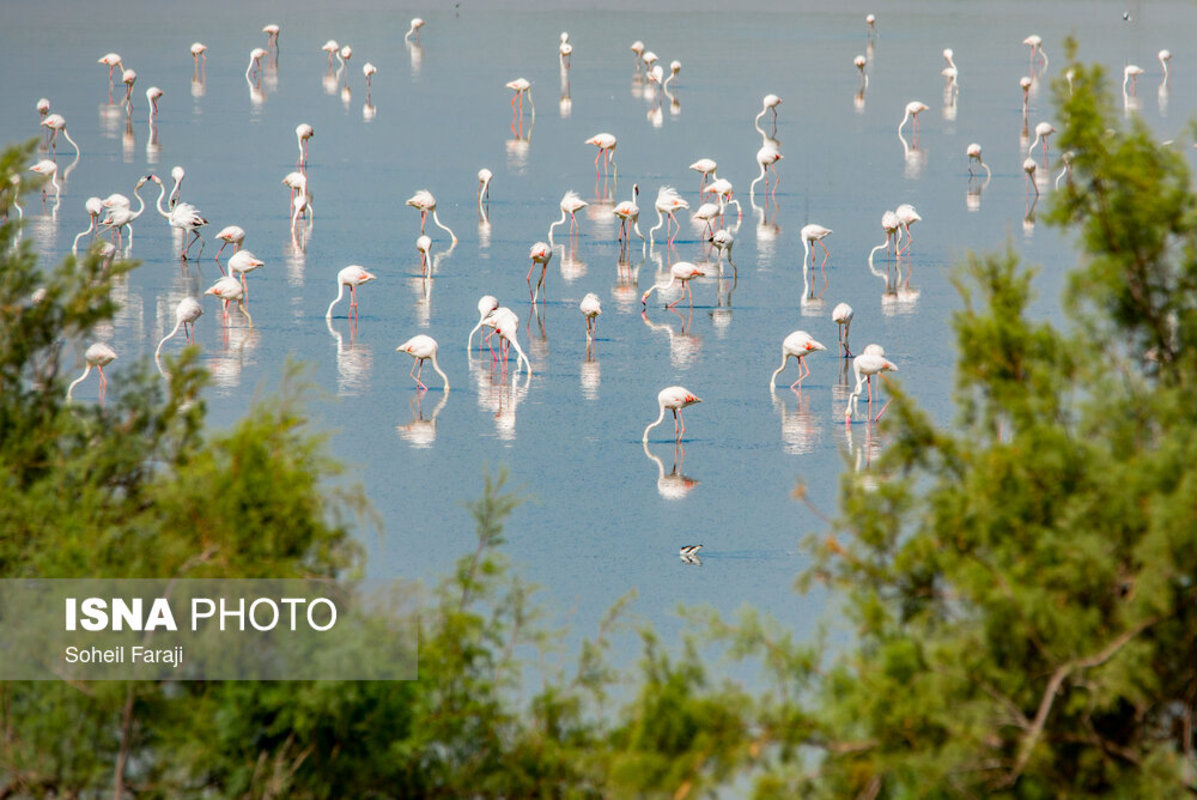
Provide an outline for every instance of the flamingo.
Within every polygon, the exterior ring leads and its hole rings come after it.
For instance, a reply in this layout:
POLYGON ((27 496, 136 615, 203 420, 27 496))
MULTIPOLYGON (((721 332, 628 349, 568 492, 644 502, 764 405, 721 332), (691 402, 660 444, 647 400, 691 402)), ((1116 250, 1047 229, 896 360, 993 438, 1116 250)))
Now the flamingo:
POLYGON ((659 417, 645 428, 642 438, 642 442, 647 442, 649 431, 663 421, 666 409, 672 410, 675 422, 675 440, 679 442, 685 430, 684 423, 680 413, 682 409, 701 402, 701 399, 682 386, 671 386, 660 391, 657 398, 659 409, 659 417))
POLYGON ((425 21, 421 18, 415 17, 410 20, 410 26, 408 32, 405 34, 404 41, 408 41, 413 34, 415 35, 417 44, 419 44, 419 30, 425 25, 425 21))
POLYGON ((858 76, 860 89, 862 90, 868 87, 869 79, 866 72, 867 60, 865 56, 857 54, 854 58, 853 62, 858 70, 858 76))
POLYGON ((201 68, 201 58, 206 67, 206 45, 200 42, 195 42, 190 45, 190 52, 193 56, 195 67, 195 71, 197 75, 201 68))
POLYGON ((630 46, 631 51, 634 53, 635 59, 635 74, 639 75, 641 71, 642 59, 645 49, 644 43, 639 40, 635 40, 630 46))
POLYGON ((875 35, 875 27, 876 17, 873 13, 866 14, 866 22, 867 32, 870 37, 875 35))
POLYGON ((259 47, 254 47, 250 53, 250 59, 245 75, 247 82, 249 82, 251 73, 256 71, 260 78, 261 63, 261 59, 267 55, 267 51, 263 48, 259 47))
POLYGON ((471 331, 467 343, 467 352, 470 352, 472 348, 472 337, 482 326, 485 319, 500 306, 497 298, 491 295, 484 295, 479 300, 477 306, 480 316, 478 322, 471 331))
POLYGON ((1028 148, 1028 155, 1031 155, 1036 145, 1042 138, 1043 142, 1043 157, 1045 164, 1047 160, 1048 137, 1057 131, 1050 122, 1042 121, 1037 124, 1035 128, 1035 138, 1028 148))
POLYGON ((1055 182, 1055 188, 1059 188, 1060 181, 1071 173, 1072 167, 1072 160, 1075 155, 1073 151, 1065 151, 1061 156, 1064 165, 1060 172, 1057 176, 1055 182))
MULTIPOLYGON (((55 191, 56 197, 56 205, 60 202, 61 188, 57 178, 58 166, 53 160, 43 159, 28 168, 42 176, 47 176, 55 191)), ((43 201, 45 201, 46 191, 43 184, 42 193, 43 201)))
POLYGON ((180 256, 183 260, 187 260, 187 253, 196 240, 201 242, 201 255, 205 244, 199 229, 208 224, 208 220, 202 216, 196 207, 189 203, 181 202, 168 212, 161 206, 166 192, 165 186, 157 176, 149 174, 148 178, 160 186, 160 193, 156 203, 156 207, 161 216, 167 219, 170 226, 184 231, 192 234, 192 238, 186 242, 180 256))
POLYGON ((1028 115, 1029 93, 1034 81, 1028 76, 1024 76, 1020 78, 1019 84, 1022 91, 1022 113, 1025 124, 1028 115))
POLYGON ((633 184, 633 196, 631 200, 623 201, 616 205, 612 212, 621 222, 619 236, 619 241, 623 244, 625 233, 630 242, 630 236, 633 231, 644 243, 645 239, 639 230, 638 225, 638 218, 640 211, 637 201, 639 190, 638 184, 633 184))
POLYGON ((133 192, 139 203, 139 207, 136 211, 132 211, 127 197, 117 194, 111 195, 103 201, 103 205, 109 209, 107 217, 101 221, 100 225, 115 231, 118 239, 122 239, 122 229, 128 225, 132 239, 131 223, 139 217, 145 210, 145 202, 139 193, 140 188, 151 178, 146 175, 138 180, 133 192))
MULTIPOLYGON (((50 103, 49 99, 43 97, 38 100, 36 104, 36 108, 39 114, 39 122, 44 125, 45 120, 50 111, 50 103)), ((42 150, 49 146, 50 130, 47 128, 43 133, 42 150)))
POLYGON ((778 116, 777 108, 782 102, 780 96, 770 93, 765 95, 762 101, 762 109, 754 119, 754 125, 760 133, 759 122, 760 120, 767 112, 772 111, 772 118, 775 123, 778 116))
POLYGON ((331 76, 333 69, 333 61, 334 55, 338 53, 340 49, 340 46, 336 40, 330 39, 325 42, 320 48, 328 54, 328 71, 331 76))
POLYGON ((297 193, 306 196, 310 200, 311 196, 307 189, 307 179, 306 175, 298 171, 291 171, 280 181, 291 190, 290 193, 289 206, 293 204, 297 193))
POLYGON ((504 344, 505 358, 507 345, 513 346, 517 352, 517 372, 521 361, 526 365, 529 382, 532 374, 532 369, 530 363, 519 344, 517 339, 518 331, 518 316, 507 307, 498 307, 484 319, 483 325, 492 328, 500 337, 504 344))
POLYGON ((572 51, 573 49, 572 45, 569 41, 569 36, 568 32, 562 32, 560 36, 559 53, 562 69, 566 70, 570 69, 572 51))
POLYGON ((358 265, 350 265, 340 270, 337 275, 338 293, 336 297, 330 304, 326 312, 326 319, 331 319, 333 307, 341 300, 345 287, 349 287, 351 297, 349 314, 350 318, 356 317, 358 307, 356 295, 356 288, 363 284, 376 279, 376 276, 358 265))
POLYGON ((703 222, 708 240, 712 236, 714 231, 712 223, 715 219, 721 215, 722 209, 718 203, 707 202, 702 205, 692 213, 691 220, 703 222))
POLYGON ((576 191, 570 190, 564 194, 559 206, 562 213, 560 219, 550 225, 548 233, 549 244, 553 244, 552 233, 555 227, 564 223, 567 215, 570 217, 571 223, 570 235, 574 236, 578 228, 576 217, 576 212, 589 205, 586 201, 582 200, 576 191))
POLYGON ((296 194, 292 200, 292 208, 291 221, 290 225, 293 239, 297 236, 295 232, 300 216, 307 216, 309 223, 314 222, 314 210, 311 201, 313 197, 309 194, 296 194))
POLYGON ((227 321, 228 315, 228 306, 230 302, 236 302, 239 309, 248 321, 249 327, 253 328, 253 322, 244 302, 245 297, 242 284, 236 278, 227 275, 221 277, 210 287, 205 291, 205 295, 211 295, 220 299, 223 303, 224 314, 227 321))
POLYGON ((1161 65, 1163 72, 1163 78, 1161 83, 1161 87, 1166 87, 1169 79, 1169 67, 1168 65, 1172 57, 1170 50, 1166 49, 1161 49, 1158 53, 1157 57, 1161 65))
MULTIPOLYGON (((353 51, 350 45, 343 45, 337 54, 340 65, 338 69, 338 74, 347 66, 347 62, 351 59, 353 51)), ((345 79, 345 85, 348 86, 348 75, 346 72, 345 79)))
POLYGON ((912 120, 913 134, 913 138, 917 143, 918 129, 919 131, 918 114, 928 109, 928 106, 920 101, 915 100, 907 103, 903 119, 898 128, 899 137, 901 137, 903 128, 908 120, 912 120))
POLYGON ((596 173, 596 182, 599 176, 599 160, 605 156, 604 167, 604 176, 613 167, 617 177, 617 168, 613 159, 617 141, 616 137, 610 133, 602 132, 587 139, 584 143, 596 146, 598 150, 595 161, 596 173))
POLYGON ((722 258, 725 253, 731 266, 736 270, 738 269, 732 259, 732 248, 734 244, 734 237, 731 232, 726 229, 721 229, 714 232, 708 240, 719 253, 719 261, 716 263, 722 276, 722 258))
POLYGON ((1024 161, 1022 167, 1026 175, 1026 179, 1034 189, 1037 197, 1040 193, 1034 176, 1037 169, 1036 160, 1032 157, 1028 156, 1024 161))
POLYGON ((882 213, 881 224, 887 237, 885 242, 881 245, 874 247, 870 253, 870 258, 875 251, 884 247, 888 254, 891 239, 893 240, 895 253, 897 252, 900 241, 901 222, 896 213, 890 209, 882 213))
POLYGON ((163 90, 156 86, 151 86, 146 91, 146 95, 147 101, 150 107, 149 117, 148 118, 151 122, 155 120, 158 112, 157 101, 165 94, 163 90))
POLYGON ((431 238, 426 235, 420 235, 416 241, 416 248, 420 255, 422 272, 427 273, 427 268, 430 262, 429 256, 432 244, 431 238))
MULTIPOLYGON (((653 291, 671 289, 675 283, 682 283, 683 295, 689 294, 691 308, 693 308, 692 291, 689 287, 689 281, 697 277, 703 277, 707 274, 692 262, 678 261, 671 265, 669 282, 655 284, 642 294, 641 300, 642 305, 646 305, 648 299, 653 291)), ((681 296, 672 303, 665 307, 672 308, 681 300, 681 296)))
POLYGON ((579 305, 579 307, 586 320, 587 328, 587 337, 588 341, 592 339, 595 331, 596 323, 596 318, 602 313, 601 308, 601 301, 597 294, 590 292, 585 295, 579 305))
POLYGON ((450 234, 453 244, 457 243, 457 238, 451 229, 440 222, 437 213, 437 201, 430 191, 426 189, 420 189, 412 197, 405 201, 405 204, 419 210, 421 215, 421 226, 420 231, 423 235, 427 216, 431 212, 435 224, 450 234))
POLYGON ((1134 95, 1136 91, 1137 78, 1145 72, 1141 67, 1133 64, 1128 64, 1124 69, 1123 93, 1125 96, 1128 92, 1127 82, 1130 81, 1129 94, 1134 95))
POLYGON ((973 174, 972 163, 975 161, 979 166, 985 169, 987 176, 987 182, 991 177, 991 172, 989 167, 982 161, 982 149, 980 144, 976 143, 972 143, 967 146, 966 153, 969 159, 969 168, 970 178, 973 174))
POLYGON ((122 69, 122 81, 126 86, 126 95, 121 104, 126 107, 130 113, 133 109, 131 97, 132 95, 132 90, 138 76, 134 69, 122 69))
POLYGON ((219 263, 219 258, 225 247, 230 244, 234 244, 234 254, 238 251, 243 243, 246 235, 244 229, 236 225, 230 225, 221 229, 214 237, 223 242, 215 257, 219 263))
POLYGON ((768 181, 766 175, 767 169, 772 169, 775 178, 774 189, 774 194, 779 180, 775 166, 776 162, 783 158, 779 148, 773 142, 766 142, 757 150, 756 159, 760 168, 760 173, 750 186, 750 197, 755 198, 755 185, 764 178, 766 182, 766 191, 768 191, 768 181))
POLYGON ((171 191, 168 197, 167 204, 168 209, 173 209, 177 206, 180 196, 181 185, 186 176, 184 168, 180 166, 173 166, 171 172, 173 183, 171 191))
POLYGON ((484 167, 479 170, 477 175, 479 183, 477 193, 477 202, 479 210, 481 216, 485 216, 483 209, 483 203, 489 201, 489 185, 493 177, 492 171, 484 167))
POLYGON ((808 257, 810 258, 810 267, 814 269, 814 258, 811 252, 816 241, 825 251, 824 264, 829 256, 829 252, 823 240, 834 231, 816 223, 810 223, 802 228, 800 233, 804 247, 804 256, 803 263, 805 268, 808 257))
POLYGON ((56 141, 60 132, 76 150, 76 157, 78 158, 80 154, 80 150, 77 144, 72 138, 67 130, 65 118, 61 114, 49 114, 39 123, 48 130, 50 134, 50 145, 52 152, 56 150, 56 141))
POLYGON ((248 290, 246 282, 246 274, 264 266, 265 262, 259 259, 248 249, 240 248, 233 254, 228 263, 228 272, 229 276, 239 275, 245 295, 245 299, 248 300, 248 290))
POLYGON ((306 176, 306 170, 308 162, 308 142, 314 135, 314 131, 313 126, 307 123, 300 123, 295 130, 299 153, 296 165, 296 169, 306 176))
POLYGON ((784 338, 782 345, 782 363, 772 374, 769 385, 771 390, 777 377, 784 369, 790 358, 796 358, 799 370, 799 375, 796 381, 791 384, 790 388, 800 387, 802 380, 810 374, 809 366, 805 362, 805 358, 810 352, 826 350, 825 346, 814 339, 805 330, 795 330, 784 338))
POLYGON ((553 256, 553 251, 551 246, 543 242, 537 242, 531 247, 530 252, 531 264, 527 279, 530 289, 530 293, 534 303, 538 295, 539 290, 544 282, 548 264, 551 260, 553 256), (542 273, 534 291, 530 283, 530 277, 534 268, 538 264, 542 265, 542 273))
MULTIPOLYGON (((658 223, 651 228, 649 240, 651 244, 655 243, 654 235, 656 230, 665 225, 665 215, 680 227, 675 216, 675 211, 682 209, 688 209, 689 205, 674 188, 667 186, 661 186, 654 204, 658 215, 658 223)), ((672 243, 672 235, 667 227, 667 243, 672 243)))
MULTIPOLYGON (((850 423, 854 414, 858 409, 858 398, 864 385, 868 383, 868 391, 870 414, 872 405, 871 376, 887 371, 898 372, 898 367, 885 358, 879 347, 872 351, 868 348, 875 347, 871 344, 863 353, 855 357, 853 361, 853 369, 856 380, 854 389, 849 397, 845 412, 845 424, 850 423)), ((884 408, 873 421, 879 420, 884 408)))
POLYGON ((405 352, 412 356, 413 360, 411 375, 416 382, 418 389, 425 391, 429 388, 420 379, 423 363, 430 358, 434 368, 444 382, 444 391, 448 392, 450 388, 447 376, 439 366, 436 356, 438 347, 436 340, 422 333, 411 338, 396 348, 396 352, 405 352))
POLYGON ((511 103, 513 114, 513 124, 516 116, 516 100, 519 99, 519 121, 522 129, 523 109, 523 97, 527 95, 530 108, 530 112, 534 118, 535 113, 533 100, 531 93, 531 85, 529 81, 521 77, 506 83, 506 88, 513 90, 514 94, 511 103))
POLYGON ((703 190, 706 187, 708 180, 716 178, 717 162, 709 158, 700 158, 689 166, 689 169, 701 173, 700 192, 700 198, 701 198, 703 190))
POLYGON ((677 60, 673 60, 670 65, 670 75, 662 82, 662 92, 672 99, 672 95, 669 94, 668 86, 669 82, 677 78, 682 68, 681 62, 677 60))
POLYGON ((738 218, 742 217, 742 209, 738 200, 732 198, 734 193, 732 182, 724 178, 716 178, 710 182, 703 191, 706 193, 714 194, 719 198, 721 205, 721 219, 727 205, 736 204, 738 218))
POLYGON ((367 97, 369 97, 371 90, 372 76, 377 73, 377 68, 371 62, 367 62, 363 65, 362 70, 366 85, 367 97))
POLYGON ((102 401, 107 385, 107 379, 102 369, 116 359, 117 355, 109 345, 101 342, 96 342, 89 346, 85 352, 84 357, 86 367, 82 375, 69 385, 65 399, 70 402, 74 388, 88 376, 93 367, 98 370, 100 377, 100 384, 99 395, 102 401))
POLYGON ((88 198, 85 202, 85 208, 89 216, 89 227, 81 233, 77 234, 73 242, 72 249, 72 253, 77 252, 78 243, 81 238, 91 233, 96 229, 100 216, 104 211, 103 201, 98 197, 93 196, 88 198))
POLYGON ((194 297, 186 296, 176 304, 175 311, 176 324, 172 330, 160 340, 155 351, 155 362, 158 363, 161 350, 166 341, 175 336, 181 327, 183 329, 188 343, 193 343, 193 334, 190 328, 203 313, 202 305, 194 297))
POLYGON ((943 56, 948 66, 941 70, 941 74, 945 77, 948 86, 954 88, 958 88, 957 79, 958 75, 958 71, 954 61, 954 54, 952 48, 945 48, 943 51, 943 56))
POLYGON ((913 241, 913 239, 910 229, 910 225, 922 219, 913 206, 907 203, 902 203, 895 209, 895 213, 906 235, 906 243, 902 248, 900 252, 904 252, 908 250, 913 241))
POLYGON ((99 58, 98 63, 108 66, 109 70, 109 102, 112 101, 113 73, 115 68, 119 66, 123 68, 122 60, 120 55, 116 53, 110 52, 99 58))
POLYGON ((265 25, 261 31, 267 34, 267 48, 277 49, 278 45, 278 39, 280 31, 280 26, 274 23, 265 25))
POLYGON ((1032 34, 1023 39, 1023 44, 1030 46, 1030 60, 1034 62, 1036 55, 1041 56, 1043 63, 1043 69, 1046 70, 1048 63, 1048 59, 1045 52, 1042 47, 1042 38, 1038 35, 1032 34))
POLYGON ((836 304, 832 312, 832 320, 838 325, 838 341, 844 352, 843 358, 851 358, 852 354, 849 347, 849 340, 850 326, 854 316, 854 311, 851 305, 845 302, 836 304))

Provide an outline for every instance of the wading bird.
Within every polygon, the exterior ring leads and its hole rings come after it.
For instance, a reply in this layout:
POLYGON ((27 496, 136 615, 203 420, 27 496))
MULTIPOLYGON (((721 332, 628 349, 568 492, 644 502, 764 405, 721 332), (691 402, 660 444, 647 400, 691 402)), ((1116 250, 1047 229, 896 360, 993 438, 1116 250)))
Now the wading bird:
POLYGON ((657 419, 649 424, 645 429, 642 438, 642 442, 647 442, 650 430, 662 422, 667 409, 673 412, 675 424, 675 440, 679 442, 686 429, 680 411, 689 406, 701 402, 701 399, 682 386, 671 386, 660 391, 658 395, 659 414, 657 419))
POLYGON ((397 347, 396 352, 405 352, 412 356, 413 360, 411 375, 420 390, 426 391, 428 388, 420 379, 423 363, 427 360, 431 360, 434 369, 440 376, 444 383, 444 391, 448 392, 450 388, 447 376, 439 366, 436 355, 438 348, 436 340, 429 336, 421 334, 411 338, 397 347))
POLYGON ((326 319, 331 318, 333 308, 342 298, 345 289, 348 285, 350 292, 350 304, 349 317, 352 319, 358 316, 358 307, 356 295, 356 288, 363 284, 376 279, 376 276, 358 265, 350 265, 340 270, 337 275, 338 293, 336 297, 330 304, 326 312, 326 319))
POLYGON ((809 365, 805 363, 805 358, 810 352, 826 350, 825 346, 814 339, 806 331, 796 330, 785 337, 782 344, 782 363, 773 373, 770 379, 770 388, 773 388, 776 378, 784 369, 790 358, 795 358, 798 364, 799 374, 795 382, 791 384, 790 388, 800 387, 801 383, 810 373, 809 365))

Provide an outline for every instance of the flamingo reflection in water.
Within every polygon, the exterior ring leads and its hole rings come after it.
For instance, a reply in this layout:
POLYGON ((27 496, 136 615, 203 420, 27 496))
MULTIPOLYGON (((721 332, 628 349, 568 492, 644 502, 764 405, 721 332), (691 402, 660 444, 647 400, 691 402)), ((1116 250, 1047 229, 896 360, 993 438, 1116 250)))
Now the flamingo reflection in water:
POLYGON ((773 406, 780 416, 782 446, 785 453, 792 455, 800 455, 813 452, 820 439, 822 429, 816 414, 811 409, 811 399, 810 394, 792 393, 796 403, 793 411, 788 408, 785 394, 779 395, 775 386, 770 386, 770 395, 773 406))
POLYGON ((669 324, 652 322, 647 315, 647 310, 642 310, 641 314, 642 320, 651 330, 664 332, 669 338, 670 359, 672 366, 676 369, 682 369, 693 365, 702 349, 702 338, 690 332, 692 326, 693 310, 688 310, 684 317, 681 311, 674 309, 669 310, 681 320, 681 324, 677 330, 669 324))
POLYGON ((675 442, 673 463, 670 471, 666 472, 663 460, 650 451, 647 439, 642 442, 643 449, 647 458, 657 466, 657 489, 662 498, 669 500, 682 500, 700 481, 687 476, 681 472, 686 450, 680 441, 675 442))
POLYGON ((341 397, 348 396, 360 396, 369 390, 372 371, 372 350, 368 343, 356 342, 356 325, 351 325, 348 343, 342 333, 335 328, 330 317, 326 317, 326 328, 336 343, 336 360, 338 375, 337 395, 341 397))
POLYGON ((408 402, 413 416, 410 422, 396 425, 396 432, 403 440, 416 449, 426 449, 431 447, 435 441, 437 429, 437 417, 448 402, 448 392, 444 393, 433 409, 430 416, 426 417, 421 407, 425 392, 418 392, 408 402))
POLYGON ((495 433, 500 440, 511 441, 515 438, 518 405, 527 397, 529 390, 527 383, 521 384, 517 381, 507 382, 502 374, 497 374, 481 360, 477 361, 470 360, 470 372, 475 384, 477 400, 479 409, 492 415, 495 426, 495 433))

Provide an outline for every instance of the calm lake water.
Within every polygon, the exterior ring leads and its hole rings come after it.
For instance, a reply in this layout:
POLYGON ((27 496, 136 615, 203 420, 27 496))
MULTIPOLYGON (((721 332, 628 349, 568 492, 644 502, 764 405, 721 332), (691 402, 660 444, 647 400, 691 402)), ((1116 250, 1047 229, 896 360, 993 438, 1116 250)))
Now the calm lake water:
MULTIPOLYGON (((879 426, 842 422, 849 377, 830 314, 840 300, 854 305, 853 349, 877 341, 901 370, 894 378, 941 423, 950 424, 953 358, 950 316, 961 305, 948 277, 965 253, 1012 247, 1039 266, 1037 314, 1056 317, 1063 273, 1077 261, 1066 238, 1038 221, 1058 168, 1041 177, 1044 194, 1031 214, 1022 163, 1036 123, 1052 119, 1048 78, 1059 75, 1065 35, 1076 35, 1083 61, 1100 60, 1119 80, 1128 62, 1145 69, 1129 105, 1164 138, 1183 137, 1196 100, 1197 70, 1187 48, 1197 15, 1191 3, 921 3, 824 9, 822 4, 748 5, 742 13, 561 10, 489 4, 398 8, 383 3, 220 2, 202 7, 127 1, 103 12, 60 0, 4 7, 0 134, 9 143, 38 134, 37 99, 46 96, 82 149, 57 208, 27 207, 27 232, 49 264, 63 258, 86 223, 85 198, 130 191, 141 175, 187 169, 181 196, 208 216, 203 259, 181 270, 176 240, 151 205, 136 223, 131 256, 143 263, 119 289, 123 311, 101 337, 120 353, 116 366, 151 357, 180 297, 203 292, 217 277, 215 231, 236 223, 266 266, 249 276, 253 330, 235 312, 226 331, 215 299, 207 297, 195 334, 215 379, 208 399, 212 422, 230 422, 277 384, 285 358, 302 359, 324 391, 311 408, 381 516, 384 534, 362 527, 371 577, 443 576, 474 541, 464 502, 479 497, 485 470, 504 466, 531 499, 511 517, 506 550, 555 616, 586 636, 606 609, 630 589, 640 593, 633 610, 672 637, 678 605, 758 606, 805 636, 826 618, 827 597, 794 594, 793 579, 808 563, 799 541, 825 524, 790 493, 801 480, 814 506, 833 515, 841 476, 868 464, 886 444, 879 426), (703 156, 715 159, 745 212, 725 218, 735 235, 736 281, 694 280, 694 306, 667 310, 654 294, 644 314, 638 297, 676 261, 709 261, 700 228, 685 218, 675 244, 621 262, 612 207, 640 184, 641 230, 654 225, 657 188, 672 184, 697 208, 699 176, 687 166, 703 156), (531 380, 505 381, 485 351, 467 359, 465 344, 482 294, 494 294, 520 316, 520 341, 534 366, 531 380), (530 245, 544 238, 570 188, 587 200, 576 241, 558 226, 544 305, 532 308, 525 279, 530 245), (881 213, 911 202, 922 216, 898 280, 887 280, 884 251, 870 271, 866 255, 883 240, 881 213), (293 243, 284 177, 296 165, 296 124, 312 124, 309 172, 315 223, 293 243), (775 196, 749 195, 762 138, 752 124, 767 92, 781 96, 774 135, 783 154, 775 196), (420 332, 436 337, 452 387, 417 393, 398 344, 420 332), (704 400, 685 412, 686 438, 675 448, 668 420, 641 445, 660 388, 681 383, 704 400), (800 327, 829 347, 813 355, 801 395, 791 392, 792 364, 769 392, 783 336, 800 327), (460 237, 456 246, 431 222, 433 275, 421 276, 418 213, 403 202, 422 187, 436 194, 439 218, 460 237), (360 322, 352 329, 343 303, 325 323, 339 269, 360 263, 379 277, 360 291, 360 322), (661 102, 636 76, 631 44, 636 39, 682 70, 661 102), (131 116, 109 101, 106 69, 95 60, 113 50, 138 74, 131 116), (827 263, 804 290, 800 229, 813 221, 831 228, 827 263), (1025 133, 1019 77, 1031 74, 1027 35, 1040 34, 1050 64, 1031 86, 1025 133), (592 134, 616 134, 617 181, 596 181, 592 134), (266 23, 282 27, 278 59, 247 80, 250 50, 266 44, 266 23), (897 126, 908 100, 925 102, 917 150, 905 152, 897 126), (536 111, 514 121, 508 80, 529 79, 536 111), (591 291, 604 308, 590 353, 578 302, 591 291), (354 49, 343 76, 331 75, 322 45, 330 37, 354 49), (970 180, 965 148, 981 142, 993 178, 970 180), (493 171, 487 223, 481 225, 474 192, 483 166, 493 171), (946 95, 942 49, 954 49, 959 91, 946 95), (146 87, 163 89, 155 136, 147 123, 146 87), (192 41, 208 45, 204 81, 193 80, 192 41), (1175 51, 1168 91, 1161 91, 1160 48, 1175 51), (567 77, 558 66, 562 30, 575 48, 567 77), (402 40, 410 17, 426 19, 418 47, 402 40), (680 561, 679 546, 703 543, 701 567, 680 561), (867 55, 868 88, 863 91, 853 57, 867 55), (361 68, 367 60, 378 67, 368 96, 361 68), (878 13, 875 37, 865 31, 868 11, 878 13)), ((89 380, 75 397, 94 403, 98 386, 89 380)), ((74 151, 63 142, 57 160, 65 171, 74 151)))

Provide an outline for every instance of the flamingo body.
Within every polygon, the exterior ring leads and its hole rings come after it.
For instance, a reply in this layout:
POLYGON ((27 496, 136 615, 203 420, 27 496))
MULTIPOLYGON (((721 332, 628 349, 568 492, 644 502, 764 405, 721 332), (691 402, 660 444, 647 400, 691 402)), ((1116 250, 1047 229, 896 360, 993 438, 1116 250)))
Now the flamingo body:
POLYGON ((682 386, 671 386, 660 391, 658 395, 659 417, 645 428, 642 438, 642 442, 647 442, 650 430, 662 422, 666 410, 672 410, 675 422, 675 440, 680 440, 685 428, 680 412, 682 409, 701 402, 701 399, 682 386))

